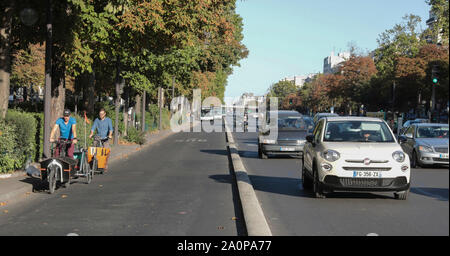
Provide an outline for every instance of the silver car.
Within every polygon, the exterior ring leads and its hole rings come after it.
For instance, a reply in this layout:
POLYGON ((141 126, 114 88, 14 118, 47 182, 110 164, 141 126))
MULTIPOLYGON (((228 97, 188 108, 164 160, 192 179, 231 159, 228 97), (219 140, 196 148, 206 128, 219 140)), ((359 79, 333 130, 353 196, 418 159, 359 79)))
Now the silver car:
POLYGON ((449 124, 421 123, 417 123, 412 125, 398 138, 403 151, 409 155, 411 160, 411 167, 414 168, 418 166, 423 167, 427 165, 449 165, 449 124))

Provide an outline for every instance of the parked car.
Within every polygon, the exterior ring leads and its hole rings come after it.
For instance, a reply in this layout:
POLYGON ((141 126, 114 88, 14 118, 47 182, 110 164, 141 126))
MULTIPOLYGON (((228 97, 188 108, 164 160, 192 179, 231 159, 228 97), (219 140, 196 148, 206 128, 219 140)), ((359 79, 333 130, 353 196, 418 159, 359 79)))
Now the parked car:
POLYGON ((304 147, 304 152, 302 168, 302 182, 304 189, 313 189, 316 198, 324 198, 328 192, 341 191, 393 191, 396 199, 406 200, 410 186, 410 165, 408 156, 403 151, 397 142, 392 131, 383 119, 367 117, 324 117, 316 125, 313 134, 306 137, 307 141, 304 147))
POLYGON ((324 117, 328 117, 339 116, 338 114, 334 113, 318 113, 314 116, 313 121, 315 125, 318 121, 319 120, 324 117))
POLYGON ((425 119, 417 118, 413 120, 409 120, 404 123, 402 129, 401 127, 400 132, 397 133, 398 135, 399 136, 403 134, 410 126, 416 123, 424 123, 428 122, 428 119, 425 119))
POLYGON ((409 127, 404 134, 399 137, 400 144, 404 152, 408 154, 411 160, 411 167, 414 168, 418 166, 422 167, 426 165, 449 165, 449 159, 448 149, 449 145, 449 124, 421 123, 416 123, 409 127))
POLYGON ((301 114, 296 111, 269 111, 264 122, 264 127, 260 130, 258 138, 258 156, 263 159, 268 159, 268 154, 273 155, 290 155, 303 156, 303 147, 306 141, 308 126, 303 119, 301 114), (277 139, 267 139, 266 136, 270 131, 269 127, 270 125, 270 116, 274 116, 275 112, 278 116, 277 120, 277 124, 271 124, 276 126, 278 131, 277 139))

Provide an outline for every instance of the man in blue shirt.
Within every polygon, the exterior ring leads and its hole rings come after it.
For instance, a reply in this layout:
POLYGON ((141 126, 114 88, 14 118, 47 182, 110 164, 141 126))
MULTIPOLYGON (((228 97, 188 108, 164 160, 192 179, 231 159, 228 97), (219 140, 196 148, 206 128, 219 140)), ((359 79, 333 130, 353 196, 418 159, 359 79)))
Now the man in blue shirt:
MULTIPOLYGON (((106 113, 105 109, 102 108, 99 112, 99 118, 94 119, 94 123, 90 133, 89 138, 93 138, 92 137, 96 129, 97 133, 100 137, 103 140, 107 138, 107 140, 103 142, 103 147, 108 148, 110 147, 108 139, 112 139, 113 129, 112 122, 110 118, 106 117, 106 113)), ((108 166, 108 161, 106 161, 106 165, 104 169, 105 172, 107 172, 108 166)))
MULTIPOLYGON (((110 118, 106 117, 106 111, 102 108, 99 113, 99 118, 96 118, 90 133, 89 138, 93 138, 92 137, 94 133, 96 129, 98 134, 102 140, 108 138, 108 139, 112 139, 113 129, 112 122, 110 118)), ((109 142, 105 140, 104 144, 104 148, 105 147, 109 148, 109 142)))
MULTIPOLYGON (((71 142, 66 148, 67 151, 66 156, 73 158, 74 146, 77 142, 76 125, 76 119, 70 116, 71 113, 69 109, 65 109, 63 113, 63 117, 58 119, 57 120, 51 132, 50 137, 50 142, 55 142, 54 136, 59 128, 60 134, 60 138, 71 141, 71 142)), ((59 146, 55 149, 54 156, 57 157, 60 155, 61 145, 57 145, 59 146)))

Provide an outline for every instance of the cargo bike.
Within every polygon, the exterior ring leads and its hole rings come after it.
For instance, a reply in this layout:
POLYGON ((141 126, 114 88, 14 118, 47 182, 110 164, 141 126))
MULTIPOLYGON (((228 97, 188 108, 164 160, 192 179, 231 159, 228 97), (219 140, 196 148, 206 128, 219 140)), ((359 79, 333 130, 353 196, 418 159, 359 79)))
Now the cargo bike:
POLYGON ((108 137, 104 138, 99 137, 101 136, 96 135, 93 139, 93 146, 88 148, 88 162, 94 174, 104 174, 104 171, 106 167, 108 158, 110 153, 110 149, 104 147, 104 143, 108 141, 108 137))
POLYGON ((67 157, 67 150, 72 142, 69 140, 60 138, 56 143, 52 143, 52 157, 46 159, 40 162, 41 164, 41 180, 48 183, 49 193, 53 194, 57 187, 61 185, 67 188, 70 184, 72 180, 77 179, 81 177, 85 178, 85 181, 88 185, 92 180, 93 176, 93 170, 90 168, 87 157, 87 150, 79 146, 74 152, 74 158, 67 157), (56 157, 55 150, 59 149, 59 155, 56 157))

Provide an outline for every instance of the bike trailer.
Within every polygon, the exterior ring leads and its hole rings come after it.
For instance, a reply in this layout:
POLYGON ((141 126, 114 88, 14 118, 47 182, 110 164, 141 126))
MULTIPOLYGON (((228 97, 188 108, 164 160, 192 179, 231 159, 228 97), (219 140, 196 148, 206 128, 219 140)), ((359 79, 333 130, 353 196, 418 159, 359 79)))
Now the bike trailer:
POLYGON ((106 167, 107 159, 110 153, 110 149, 109 148, 97 147, 89 147, 88 150, 88 162, 91 162, 95 154, 98 162, 98 168, 104 168, 106 167))
POLYGON ((59 169, 60 173, 56 175, 61 178, 58 179, 64 182, 70 180, 70 177, 74 175, 76 171, 75 168, 74 168, 78 161, 67 157, 59 157, 57 158, 52 158, 44 159, 44 160, 40 162, 41 166, 40 170, 41 172, 41 179, 43 180, 47 180, 47 176, 48 166, 52 165, 56 165, 59 169))

